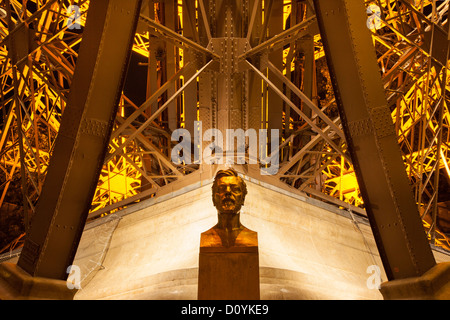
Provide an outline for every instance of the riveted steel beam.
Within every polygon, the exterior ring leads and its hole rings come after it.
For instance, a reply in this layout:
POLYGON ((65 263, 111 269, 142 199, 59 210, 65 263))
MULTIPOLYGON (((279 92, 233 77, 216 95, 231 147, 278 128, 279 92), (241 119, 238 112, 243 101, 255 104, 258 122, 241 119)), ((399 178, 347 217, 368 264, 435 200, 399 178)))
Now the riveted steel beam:
POLYGON ((363 2, 350 0, 314 0, 316 14, 325 49, 328 64, 347 142, 363 197, 369 219, 385 270, 389 280, 420 276, 436 264, 425 235, 407 176, 382 84, 376 56, 369 30, 366 25, 367 16, 363 2))
POLYGON ((91 2, 78 59, 66 107, 45 182, 35 212, 31 229, 28 235, 17 265, 33 276, 65 280, 67 268, 73 261, 84 226, 94 193, 107 148, 128 63, 142 0, 123 1, 117 0, 91 2))

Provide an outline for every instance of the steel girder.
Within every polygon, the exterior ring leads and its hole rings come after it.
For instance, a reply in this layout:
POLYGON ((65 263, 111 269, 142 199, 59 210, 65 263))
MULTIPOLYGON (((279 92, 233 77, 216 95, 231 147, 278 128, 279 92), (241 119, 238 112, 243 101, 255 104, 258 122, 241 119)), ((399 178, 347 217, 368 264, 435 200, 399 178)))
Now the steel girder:
POLYGON ((67 268, 73 261, 89 210, 106 152, 127 67, 137 22, 141 1, 128 1, 113 0, 109 1, 98 1, 91 3, 81 48, 68 99, 45 182, 37 204, 32 224, 17 265, 34 276, 65 280, 67 276, 67 268))
POLYGON ((367 213, 387 276, 391 280, 419 276, 423 274, 436 264, 425 235, 400 152, 396 135, 378 71, 377 59, 371 43, 370 32, 366 26, 366 19, 362 13, 365 9, 361 2, 343 0, 315 0, 314 2, 335 92, 344 129, 360 187, 362 191, 367 213))

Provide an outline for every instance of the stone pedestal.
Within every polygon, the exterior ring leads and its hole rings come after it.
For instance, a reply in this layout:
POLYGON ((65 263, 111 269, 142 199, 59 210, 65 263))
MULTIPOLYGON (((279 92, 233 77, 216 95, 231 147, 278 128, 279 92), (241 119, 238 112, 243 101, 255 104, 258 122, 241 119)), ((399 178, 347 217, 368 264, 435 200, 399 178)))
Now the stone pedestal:
POLYGON ((259 271, 259 259, 257 246, 250 246, 248 247, 200 247, 198 287, 198 300, 260 300, 259 271))
POLYGON ((432 268, 420 277, 409 278, 397 280, 389 281, 382 284, 380 290, 385 300, 404 300, 408 299, 421 300, 450 300, 450 263, 439 263, 432 268))
POLYGON ((0 264, 0 300, 36 300, 40 299, 51 300, 72 300, 77 290, 75 289, 68 289, 66 281, 60 280, 37 277, 32 276, 15 264, 5 262, 0 264))

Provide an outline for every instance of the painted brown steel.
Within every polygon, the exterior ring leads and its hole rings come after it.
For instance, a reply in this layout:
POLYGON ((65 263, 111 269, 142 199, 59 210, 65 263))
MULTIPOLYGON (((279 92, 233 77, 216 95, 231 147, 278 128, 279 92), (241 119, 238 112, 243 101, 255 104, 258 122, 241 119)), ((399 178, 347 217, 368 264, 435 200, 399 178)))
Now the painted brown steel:
POLYGON ((61 279, 67 278, 67 267, 72 263, 85 223, 107 148, 128 63, 140 9, 141 0, 130 1, 111 0, 109 1, 95 1, 91 3, 78 60, 67 104, 46 179, 36 209, 31 229, 28 235, 18 262, 19 266, 33 276, 61 279))
POLYGON ((381 80, 378 65, 369 30, 366 25, 365 7, 362 2, 347 0, 315 0, 314 4, 337 102, 352 159, 365 204, 366 209, 387 276, 391 280, 419 276, 436 264, 425 235, 407 176, 381 80))

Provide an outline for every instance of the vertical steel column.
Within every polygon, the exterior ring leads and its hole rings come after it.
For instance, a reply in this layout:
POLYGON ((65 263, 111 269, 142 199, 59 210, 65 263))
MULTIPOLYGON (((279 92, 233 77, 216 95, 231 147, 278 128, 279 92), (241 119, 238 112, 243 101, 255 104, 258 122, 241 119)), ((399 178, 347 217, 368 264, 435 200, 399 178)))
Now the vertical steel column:
POLYGON ((128 62, 140 9, 141 0, 123 1, 119 0, 91 1, 86 25, 70 93, 46 179, 36 209, 31 228, 17 265, 33 276, 65 280, 67 276, 66 269, 73 261, 86 220, 106 152, 128 62))
MULTIPOLYGON (((283 126, 282 120, 283 116, 283 101, 279 95, 268 89, 266 93, 268 101, 267 110, 267 129, 277 129, 281 131, 283 126)), ((283 1, 277 0, 279 1, 272 1, 272 4, 269 10, 270 14, 268 17, 268 24, 269 36, 270 38, 279 34, 284 31, 283 28, 283 15, 284 5, 283 1)), ((281 48, 268 53, 268 60, 279 70, 283 70, 283 48, 281 48)), ((282 89, 283 85, 281 80, 277 78, 271 78, 272 83, 278 88, 282 89)), ((287 65, 286 68, 290 68, 287 65)))
MULTIPOLYGON (((194 123, 197 119, 197 81, 193 81, 183 92, 185 128, 191 132, 191 136, 193 136, 195 130, 194 127, 194 123)), ((186 8, 190 7, 189 8, 188 12, 183 12, 183 26, 188 26, 190 20, 195 20, 195 4, 193 0, 192 2, 186 3, 186 8), (193 16, 188 16, 190 12, 193 16)), ((188 27, 184 27, 183 32, 183 36, 191 40, 195 39, 194 35, 195 35, 196 30, 192 30, 188 27)), ((184 63, 186 64, 187 61, 193 61, 195 58, 194 52, 189 50, 184 50, 184 63)), ((185 81, 190 78, 196 73, 196 69, 192 69, 186 73, 185 77, 185 81)))
MULTIPOLYGON (((171 75, 176 73, 176 47, 172 44, 166 43, 165 53, 166 57, 166 67, 165 65, 166 72, 165 81, 169 80, 171 75)), ((176 29, 176 22, 178 15, 177 10, 177 6, 176 1, 167 1, 164 3, 165 25, 166 26, 172 29, 176 29)), ((175 101, 167 108, 168 120, 167 118, 169 130, 174 130, 178 128, 177 123, 177 112, 176 103, 175 101)), ((171 84, 167 91, 167 96, 170 97, 176 92, 176 88, 175 84, 171 84)), ((149 70, 150 73, 155 71, 149 70)))
MULTIPOLYGON (((261 95, 256 93, 261 93, 262 89, 262 83, 260 78, 253 72, 247 70, 246 73, 247 83, 246 88, 247 92, 245 93, 248 97, 247 118, 247 129, 252 129, 257 130, 261 129, 261 95)), ((250 1, 252 14, 255 12, 255 17, 252 24, 250 25, 252 33, 248 34, 247 38, 251 47, 254 47, 262 41, 259 37, 262 32, 262 10, 261 1, 255 0, 250 1)))
POLYGON ((391 280, 420 276, 436 264, 425 235, 424 231, 409 183, 397 140, 392 120, 383 89, 376 57, 369 30, 366 25, 367 17, 363 1, 347 0, 313 0, 327 59, 347 141, 365 204, 367 213, 387 276, 391 280))

